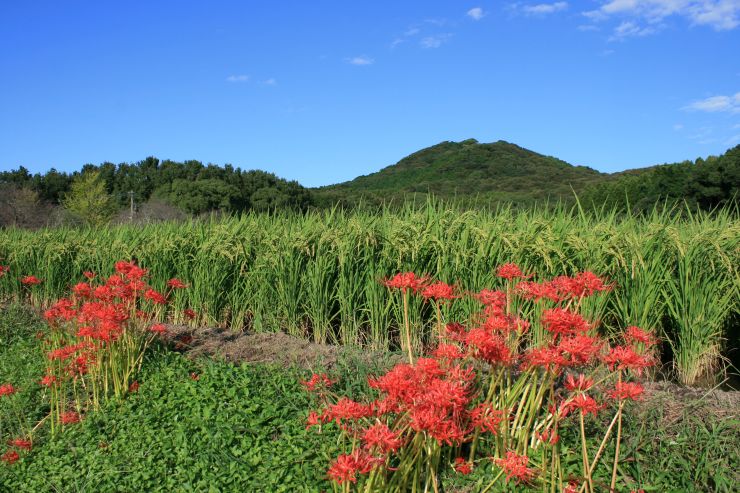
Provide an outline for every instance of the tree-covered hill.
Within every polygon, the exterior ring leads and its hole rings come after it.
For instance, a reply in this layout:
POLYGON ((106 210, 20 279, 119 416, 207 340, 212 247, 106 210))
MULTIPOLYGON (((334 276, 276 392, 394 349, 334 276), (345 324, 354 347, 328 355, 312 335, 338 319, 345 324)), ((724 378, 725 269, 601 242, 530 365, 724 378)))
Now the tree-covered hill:
POLYGON ((359 177, 351 181, 314 190, 318 203, 344 202, 350 204, 357 202, 360 198, 371 203, 380 200, 401 199, 410 194, 424 194, 429 193, 442 198, 478 198, 486 202, 497 201, 509 201, 518 204, 529 204, 535 201, 548 199, 573 198, 573 190, 578 192, 588 185, 597 182, 606 175, 587 167, 571 165, 559 159, 534 152, 504 141, 492 143, 480 143, 473 138, 460 142, 445 142, 423 149, 404 158, 397 163, 369 175, 359 177))

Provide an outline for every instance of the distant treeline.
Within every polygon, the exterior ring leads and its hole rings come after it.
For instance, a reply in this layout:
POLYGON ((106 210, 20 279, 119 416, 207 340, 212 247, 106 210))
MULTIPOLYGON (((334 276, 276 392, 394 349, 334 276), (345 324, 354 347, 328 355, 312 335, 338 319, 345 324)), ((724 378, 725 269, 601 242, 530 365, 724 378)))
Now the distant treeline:
POLYGON ((700 158, 695 161, 685 161, 680 163, 660 165, 645 169, 633 170, 611 175, 603 181, 589 186, 578 197, 587 208, 602 208, 643 212, 653 209, 656 204, 666 203, 672 205, 685 202, 693 210, 710 210, 718 207, 729 206, 736 210, 740 196, 740 144, 719 157, 711 156, 705 159, 700 158))
POLYGON ((115 164, 107 162, 99 165, 85 164, 79 172, 65 173, 52 169, 44 174, 31 174, 24 168, 0 173, 0 183, 29 189, 38 194, 39 199, 52 204, 61 204, 65 196, 71 189, 72 181, 87 173, 97 172, 105 184, 106 190, 120 206, 128 206, 131 191, 136 204, 141 204, 153 198, 160 199, 187 212, 195 214, 216 210, 231 212, 280 208, 305 209, 311 205, 311 193, 297 182, 284 180, 271 173, 257 170, 245 171, 230 165, 220 166, 193 161, 178 162, 150 157, 138 162, 115 164))

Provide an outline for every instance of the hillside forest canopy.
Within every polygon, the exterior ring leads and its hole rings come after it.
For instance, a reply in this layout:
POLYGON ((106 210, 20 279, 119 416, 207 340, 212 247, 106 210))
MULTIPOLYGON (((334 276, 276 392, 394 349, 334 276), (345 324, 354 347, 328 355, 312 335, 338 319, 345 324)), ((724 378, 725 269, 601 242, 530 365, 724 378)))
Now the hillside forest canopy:
POLYGON ((494 206, 501 203, 520 208, 557 203, 574 204, 576 195, 582 207, 589 209, 612 209, 637 213, 648 211, 657 206, 687 206, 688 210, 707 210, 727 206, 736 209, 740 184, 740 145, 721 155, 611 174, 605 174, 584 166, 574 166, 556 158, 542 155, 507 142, 482 143, 469 139, 461 142, 444 142, 421 150, 378 172, 336 185, 311 189, 260 170, 245 171, 230 165, 220 166, 193 160, 181 162, 150 157, 134 163, 85 164, 79 171, 68 173, 51 168, 48 172, 32 174, 24 167, 0 173, 0 226, 40 227, 59 224, 135 220, 145 221, 179 219, 213 212, 232 213, 284 210, 304 211, 311 208, 399 205, 409 200, 422 201, 431 196, 465 207, 494 206), (132 198, 136 213, 129 214, 132 198))

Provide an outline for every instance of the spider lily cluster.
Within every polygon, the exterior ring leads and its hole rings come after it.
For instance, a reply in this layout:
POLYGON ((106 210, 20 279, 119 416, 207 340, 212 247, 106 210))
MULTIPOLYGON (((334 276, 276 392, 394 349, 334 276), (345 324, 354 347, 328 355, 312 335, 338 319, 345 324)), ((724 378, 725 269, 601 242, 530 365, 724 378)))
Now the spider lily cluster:
POLYGON ((314 375, 303 384, 314 396, 317 406, 308 416, 308 428, 336 427, 344 440, 344 451, 329 465, 328 474, 338 491, 442 491, 440 473, 447 468, 466 475, 478 468, 490 468, 493 479, 483 492, 502 481, 547 492, 582 492, 607 491, 616 487, 620 450, 622 412, 627 401, 640 398, 644 388, 633 379, 653 364, 650 348, 655 342, 653 335, 635 326, 625 330, 617 346, 599 336, 596 326, 579 313, 585 298, 612 288, 590 271, 536 283, 513 264, 501 266, 497 272, 503 287, 472 293, 410 273, 401 273, 383 282, 390 288, 399 291, 404 303, 404 327, 398 339, 409 361, 395 366, 385 374, 367 381, 376 399, 361 403, 336 394, 331 389, 334 382, 326 375, 314 375), (428 354, 417 358, 412 347, 408 309, 410 296, 422 296, 437 306, 439 342, 428 354), (443 323, 439 303, 452 303, 461 297, 478 300, 481 310, 465 324, 443 323), (580 477, 567 475, 561 463, 565 450, 560 448, 560 434, 572 430, 580 435, 580 477), (598 446, 588 446, 585 421, 604 412, 614 412, 603 437, 597 437, 598 446), (610 467, 611 484, 596 484, 593 474, 597 467, 610 467), (607 458, 604 454, 610 441, 614 443, 614 455, 607 458))
MULTIPOLYGON (((168 280, 166 293, 159 292, 148 284, 148 271, 132 262, 119 261, 115 263, 115 273, 101 280, 94 272, 84 272, 85 281, 73 285, 69 296, 56 301, 44 314, 49 330, 39 333, 46 362, 45 374, 39 376, 38 385, 44 388, 51 410, 44 420, 49 422, 52 435, 64 426, 78 423, 87 411, 99 408, 102 402, 111 397, 121 397, 138 389, 137 374, 141 367, 145 352, 154 339, 166 331, 165 325, 156 321, 167 318, 168 301, 174 290, 184 289, 188 286, 178 279, 168 280)), ((10 441, 11 448, 1 458, 11 464, 19 458, 18 452, 30 450, 32 430, 24 429, 23 420, 18 419, 24 436, 10 441)), ((11 396, 17 391, 10 383, 0 386, 0 399, 11 396)), ((33 276, 26 276, 21 280, 25 285, 34 286, 43 282, 33 276)), ((194 315, 193 310, 186 310, 184 316, 191 319, 194 315)), ((7 269, 1 268, 0 275, 5 274, 7 269)))

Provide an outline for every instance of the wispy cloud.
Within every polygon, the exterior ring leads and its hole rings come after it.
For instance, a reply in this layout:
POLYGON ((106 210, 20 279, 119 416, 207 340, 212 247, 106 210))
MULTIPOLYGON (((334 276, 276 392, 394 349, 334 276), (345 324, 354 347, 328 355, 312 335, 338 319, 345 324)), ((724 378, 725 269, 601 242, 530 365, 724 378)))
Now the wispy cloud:
POLYGON ((249 75, 239 74, 241 75, 231 75, 226 78, 226 81, 232 83, 247 82, 251 79, 249 75))
POLYGON ((451 38, 452 34, 448 33, 443 33, 445 34, 441 34, 430 36, 425 37, 420 40, 420 46, 427 49, 439 48, 451 38))
POLYGON ((564 1, 558 1, 560 2, 548 3, 544 3, 532 5, 526 5, 522 7, 522 11, 527 14, 532 15, 546 15, 565 10, 568 8, 568 3, 564 1))
POLYGON ((636 23, 652 25, 659 24, 669 17, 676 16, 685 18, 693 25, 704 25, 709 26, 718 31, 735 29, 740 23, 740 0, 609 0, 601 2, 601 6, 597 9, 583 12, 585 16, 595 22, 603 21, 616 17, 627 18, 636 23))
POLYGON ((476 21, 480 20, 481 19, 485 16, 485 13, 481 7, 474 7, 467 11, 466 15, 476 21))
POLYGON ((611 41, 619 41, 631 37, 643 37, 655 33, 659 28, 659 26, 643 26, 631 21, 624 21, 615 27, 612 36, 608 39, 611 41))
POLYGON ((277 80, 274 78, 267 78, 269 79, 265 79, 262 83, 265 85, 272 86, 277 85, 277 80))
POLYGON ((678 123, 673 125, 673 130, 678 132, 679 131, 683 130, 684 126, 683 124, 678 123))
POLYGON ((362 56, 357 56, 346 59, 347 63, 358 66, 365 66, 373 64, 375 60, 374 59, 364 55, 360 55, 362 56))
POLYGON ((683 109, 691 111, 698 111, 712 113, 726 112, 731 113, 740 113, 740 92, 739 92, 731 96, 724 95, 714 96, 692 102, 684 107, 683 109))

